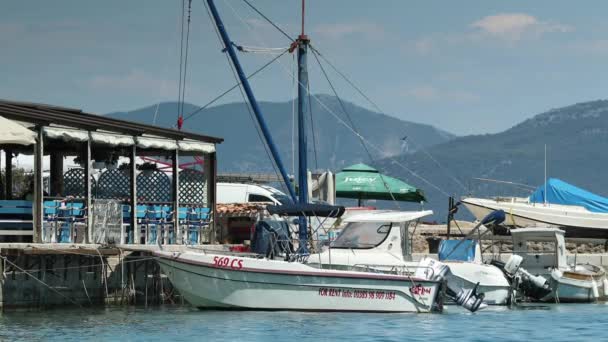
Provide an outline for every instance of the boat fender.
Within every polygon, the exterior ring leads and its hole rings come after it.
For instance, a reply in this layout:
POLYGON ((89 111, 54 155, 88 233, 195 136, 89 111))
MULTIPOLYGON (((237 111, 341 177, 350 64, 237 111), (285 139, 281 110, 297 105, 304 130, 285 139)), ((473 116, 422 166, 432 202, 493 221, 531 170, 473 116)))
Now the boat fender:
POLYGON ((512 276, 516 274, 520 266, 523 261, 522 257, 518 255, 511 255, 507 262, 504 266, 504 271, 510 275, 512 276))
POLYGON ((604 278, 602 282, 603 284, 603 292, 605 297, 608 297, 608 279, 604 278))
POLYGON ((599 298, 599 292, 598 288, 597 283, 594 278, 591 283, 593 297, 596 299, 599 298))

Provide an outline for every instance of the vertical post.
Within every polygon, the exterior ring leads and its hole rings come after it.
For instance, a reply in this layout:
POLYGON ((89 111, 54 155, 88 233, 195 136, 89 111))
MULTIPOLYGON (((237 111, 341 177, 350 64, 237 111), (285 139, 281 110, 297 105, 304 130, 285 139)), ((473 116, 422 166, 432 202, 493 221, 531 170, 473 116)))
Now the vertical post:
POLYGON ((13 198, 13 181, 12 162, 12 158, 13 158, 11 149, 5 149, 6 156, 5 167, 5 176, 6 182, 5 186, 6 188, 6 192, 5 196, 7 200, 12 200, 13 198))
POLYGON ((238 77, 246 94, 266 142, 280 172, 281 176, 289 191, 291 198, 296 202, 296 195, 283 164, 280 156, 255 97, 249 83, 236 54, 232 41, 230 39, 213 0, 207 0, 208 6, 223 43, 231 61, 235 68, 238 77))
MULTIPOLYGON (((307 52, 309 40, 307 36, 302 33, 296 41, 297 45, 298 73, 298 140, 299 138, 298 159, 299 163, 298 170, 298 188, 299 186, 298 199, 299 203, 303 204, 308 203, 307 160, 307 148, 306 125, 305 116, 308 110, 307 101, 308 83, 307 60, 307 52)), ((300 215, 299 220, 299 253, 308 253, 307 246, 308 239, 307 222, 306 217, 300 215)))
POLYGON ((93 240, 93 211, 92 190, 91 175, 92 177, 91 162, 91 139, 89 138, 86 142, 84 148, 84 163, 85 187, 86 201, 85 205, 86 209, 86 222, 85 243, 91 243, 93 240))
POLYGON ((174 212, 172 216, 173 218, 174 232, 176 239, 179 243, 179 244, 183 244, 182 233, 180 229, 179 220, 180 195, 179 190, 180 185, 179 182, 179 152, 176 148, 173 152, 173 164, 172 169, 173 177, 172 181, 173 201, 173 208, 174 212))
MULTIPOLYGON (((1 157, 2 153, 0 151, 0 199, 7 199, 5 198, 6 190, 6 179, 5 175, 3 178, 1 171, 2 162, 2 158, 1 157)), ((6 175, 6 174, 7 173, 3 174, 6 175)))
POLYGON ((34 146, 34 201, 33 205, 34 213, 33 221, 34 225, 33 240, 34 243, 41 243, 43 238, 42 233, 44 213, 43 210, 43 164, 44 141, 43 128, 38 126, 38 135, 36 144, 34 146))
POLYGON ((131 209, 130 218, 133 235, 133 244, 140 244, 140 232, 137 221, 137 203, 136 170, 136 158, 137 154, 136 145, 134 144, 131 149, 130 160, 131 161, 130 166, 130 195, 131 209))
POLYGON ((217 178, 217 163, 216 154, 215 152, 209 153, 205 159, 205 170, 207 182, 207 194, 206 203, 210 210, 210 227, 212 234, 210 237, 210 243, 217 241, 216 218, 216 200, 217 178))
POLYGON ((447 225, 447 238, 449 241, 451 234, 451 222, 453 218, 453 214, 452 212, 454 205, 454 201, 453 197, 450 196, 448 200, 448 206, 447 225))
POLYGON ((50 188, 49 194, 53 196, 57 196, 59 194, 63 194, 63 177, 62 179, 63 171, 63 155, 58 152, 54 152, 50 154, 50 188))
POLYGON ((544 148, 544 196, 543 196, 545 206, 547 203, 547 146, 545 143, 544 148))

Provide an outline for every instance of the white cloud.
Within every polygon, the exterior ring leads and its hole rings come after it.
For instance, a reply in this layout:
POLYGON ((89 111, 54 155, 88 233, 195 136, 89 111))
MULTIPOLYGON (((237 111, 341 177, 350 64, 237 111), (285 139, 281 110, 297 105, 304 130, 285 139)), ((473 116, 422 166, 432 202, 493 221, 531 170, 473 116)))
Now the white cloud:
POLYGON ((434 102, 441 101, 463 103, 472 103, 480 101, 480 96, 471 92, 460 90, 454 90, 442 89, 429 85, 420 85, 405 90, 404 95, 419 101, 428 102, 434 102))
POLYGON ((175 82, 156 77, 140 70, 134 69, 125 74, 119 75, 97 75, 90 79, 87 83, 91 88, 98 90, 116 90, 125 92, 158 94, 162 97, 175 96, 177 90, 175 82))
POLYGON ((321 24, 314 27, 313 32, 319 35, 330 39, 337 40, 342 39, 348 36, 356 35, 360 35, 367 39, 384 39, 387 34, 383 27, 374 23, 337 23, 333 24, 321 24))
POLYGON ((512 41, 517 41, 526 38, 538 38, 547 33, 560 33, 569 32, 575 29, 571 26, 558 23, 553 23, 539 20, 535 17, 524 13, 503 13, 484 17, 470 25, 480 33, 500 39, 512 41))

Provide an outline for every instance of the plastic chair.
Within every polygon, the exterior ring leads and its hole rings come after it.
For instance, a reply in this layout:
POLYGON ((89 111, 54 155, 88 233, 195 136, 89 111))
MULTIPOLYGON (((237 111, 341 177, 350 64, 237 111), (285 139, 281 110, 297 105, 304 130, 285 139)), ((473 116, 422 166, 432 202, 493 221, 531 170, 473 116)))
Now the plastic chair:
POLYGON ((158 238, 163 238, 162 229, 163 231, 165 220, 165 213, 162 209, 162 206, 157 205, 153 205, 148 207, 145 218, 146 230, 146 244, 156 244, 158 238))
POLYGON ((188 216, 188 240, 190 244, 199 244, 200 238, 203 228, 209 225, 210 208, 192 208, 188 216))

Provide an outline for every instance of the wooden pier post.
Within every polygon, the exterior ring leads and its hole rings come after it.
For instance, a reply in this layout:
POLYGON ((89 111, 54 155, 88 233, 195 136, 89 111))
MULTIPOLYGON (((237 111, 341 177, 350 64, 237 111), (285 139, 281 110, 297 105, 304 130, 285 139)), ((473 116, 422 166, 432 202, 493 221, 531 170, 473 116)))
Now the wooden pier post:
POLYGON ((173 220, 174 230, 176 238, 178 244, 183 244, 182 233, 180 229, 179 220, 179 211, 180 201, 179 186, 180 188, 179 179, 179 152, 177 148, 173 152, 173 164, 172 169, 173 175, 172 180, 173 202, 173 211, 174 209, 173 220))
POLYGON ((6 160, 5 161, 5 197, 8 201, 13 199, 13 185, 12 158, 13 158, 11 149, 5 149, 6 160))
POLYGON ((131 225, 133 232, 133 244, 140 244, 140 231, 138 227, 137 220, 137 194, 136 179, 137 175, 136 162, 137 151, 135 143, 132 147, 130 157, 131 162, 130 167, 130 193, 131 211, 130 216, 131 225))
POLYGON ((44 135, 42 127, 38 127, 38 135, 34 153, 34 197, 33 210, 34 214, 33 221, 34 225, 33 242, 37 243, 41 243, 43 238, 42 236, 43 220, 44 216, 43 205, 44 198, 43 193, 43 167, 44 135))
POLYGON ((93 234, 92 230, 93 226, 93 213, 92 188, 91 179, 92 175, 91 164, 91 139, 88 139, 85 146, 85 159, 84 172, 85 178, 86 210, 86 231, 84 234, 85 243, 91 243, 93 240, 93 234))

